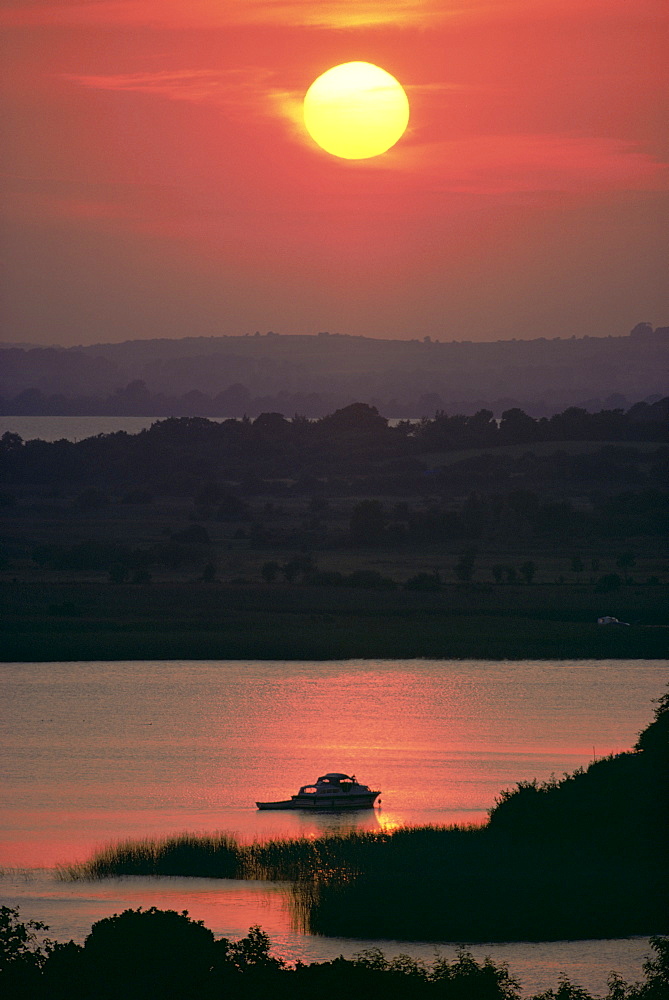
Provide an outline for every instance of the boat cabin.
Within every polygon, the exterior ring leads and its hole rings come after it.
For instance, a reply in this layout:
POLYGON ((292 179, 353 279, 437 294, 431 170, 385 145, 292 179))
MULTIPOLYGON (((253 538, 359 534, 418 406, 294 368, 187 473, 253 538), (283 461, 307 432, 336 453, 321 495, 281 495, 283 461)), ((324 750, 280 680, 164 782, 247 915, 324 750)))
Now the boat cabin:
POLYGON ((304 786, 300 789, 299 794, 316 794, 344 792, 350 792, 354 786, 358 786, 355 777, 340 773, 329 773, 318 777, 316 783, 312 785, 304 786))

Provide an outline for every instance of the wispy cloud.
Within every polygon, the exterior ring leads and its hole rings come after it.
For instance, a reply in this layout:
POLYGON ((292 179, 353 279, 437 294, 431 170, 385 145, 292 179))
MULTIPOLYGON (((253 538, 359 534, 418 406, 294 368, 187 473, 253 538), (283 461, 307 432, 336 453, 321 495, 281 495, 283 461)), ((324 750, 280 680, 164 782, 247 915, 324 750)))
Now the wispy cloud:
POLYGON ((267 92, 267 82, 272 75, 270 71, 257 67, 246 67, 232 70, 187 69, 181 70, 105 75, 83 75, 65 74, 64 78, 82 86, 95 89, 153 94, 170 100, 200 103, 235 104, 250 101, 258 95, 267 92))
MULTIPOLYGON (((422 145, 407 145, 388 166, 413 174, 420 173, 431 180, 433 190, 449 192, 500 194, 519 192, 555 192, 588 193, 640 190, 669 190, 669 166, 630 143, 619 139, 555 134, 527 135, 476 136, 422 145)), ((383 158, 379 158, 379 166, 383 166, 383 158)))
MULTIPOLYGON (((265 25, 325 28, 364 28, 380 25, 403 27, 414 25, 424 27, 454 18, 495 16, 504 18, 562 16, 572 13, 609 19, 630 16, 630 0, 588 0, 584 11, 584 0, 310 0, 80 0, 76 2, 65 0, 11 0, 0 12, 0 23, 6 26, 79 25, 99 26, 128 25, 158 28, 223 28, 238 25, 265 25)), ((666 0, 634 0, 633 13, 635 18, 666 16, 666 0)))
POLYGON ((485 0, 455 0, 445 5, 439 0, 188 0, 85 0, 77 3, 48 0, 26 3, 15 2, 0 12, 0 23, 19 26, 58 24, 69 25, 129 25, 169 28, 194 27, 228 27, 236 25, 260 25, 350 28, 389 25, 426 24, 454 16, 459 11, 475 6, 480 7, 485 0))

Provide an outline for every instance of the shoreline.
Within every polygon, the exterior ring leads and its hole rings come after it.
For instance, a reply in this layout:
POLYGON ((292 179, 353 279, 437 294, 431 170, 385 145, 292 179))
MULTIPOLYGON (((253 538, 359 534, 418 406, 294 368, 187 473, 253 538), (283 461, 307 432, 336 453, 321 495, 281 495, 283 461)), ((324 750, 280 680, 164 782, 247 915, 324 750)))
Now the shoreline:
POLYGON ((385 592, 324 587, 205 584, 198 582, 159 582, 146 585, 116 585, 100 582, 42 581, 0 583, 0 612, 3 622, 0 662, 103 660, 250 660, 435 659, 533 660, 576 659, 666 659, 669 649, 669 627, 645 623, 663 621, 662 588, 630 588, 613 600, 576 587, 449 587, 437 595, 401 591, 385 592), (627 612, 631 627, 601 626, 596 623, 597 614, 623 614, 627 612))
MULTIPOLYGON (((448 622, 449 639, 423 634, 399 642, 391 623, 380 618, 371 629, 368 623, 357 623, 359 632, 366 628, 367 635, 351 636, 350 623, 345 636, 340 633, 344 626, 312 629, 307 637, 299 638, 300 622, 284 631, 281 637, 246 634, 243 622, 233 632, 223 629, 167 630, 158 622, 135 631, 120 628, 54 629, 49 624, 26 631, 6 631, 3 636, 0 662, 52 662, 126 660, 251 660, 284 661, 373 659, 506 660, 665 660, 667 655, 667 630, 641 630, 623 640, 600 637, 593 627, 575 627, 567 635, 555 636, 535 622, 523 622, 520 634, 484 634, 498 624, 495 620, 448 622), (471 634, 474 629, 479 633, 478 638, 471 634), (373 633, 387 631, 385 636, 373 633)), ((441 632, 447 623, 439 623, 434 632, 441 632)), ((255 631, 253 622, 248 621, 249 634, 255 631)), ((423 623, 414 623, 417 631, 427 626, 423 623)))

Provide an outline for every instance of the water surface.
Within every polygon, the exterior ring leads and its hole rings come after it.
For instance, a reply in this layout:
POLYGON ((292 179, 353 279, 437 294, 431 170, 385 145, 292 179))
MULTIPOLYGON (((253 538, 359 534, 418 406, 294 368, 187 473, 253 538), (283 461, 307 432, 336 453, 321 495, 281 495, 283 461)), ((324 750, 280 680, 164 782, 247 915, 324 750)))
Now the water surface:
MULTIPOLYGON (((5 901, 23 901, 24 916, 48 921, 56 938, 84 938, 92 921, 129 905, 161 905, 187 909, 218 933, 243 934, 253 922, 267 928, 286 958, 323 958, 358 950, 362 944, 301 937, 293 930, 281 886, 186 879, 136 880, 61 884, 54 879, 54 865, 86 859, 97 846, 122 838, 226 830, 248 839, 274 834, 309 835, 352 824, 376 830, 401 824, 483 822, 498 793, 518 780, 558 776, 603 755, 629 749, 652 717, 652 699, 662 694, 668 674, 666 661, 363 661, 324 662, 194 661, 0 664, 0 737, 2 816, 0 823, 0 863, 6 870, 0 889, 5 901), (381 809, 349 816, 257 812, 255 799, 283 798, 328 770, 345 771, 382 790, 381 809)), ((620 943, 523 945, 477 947, 476 954, 513 955, 532 990, 556 985, 558 965, 588 988, 604 992, 606 975, 613 967, 629 978, 639 978, 646 941, 620 943)), ((388 945, 385 949, 433 956, 434 945, 388 945)))
MULTIPOLYGON (((153 423, 168 419, 167 415, 159 416, 126 416, 114 415, 90 416, 6 415, 0 417, 0 436, 6 432, 17 433, 25 440, 40 439, 46 441, 54 441, 64 439, 75 442, 89 437, 121 431, 131 434, 135 434, 151 427, 153 423)), ((210 416, 205 419, 214 422, 220 422, 230 419, 240 419, 235 417, 210 416)), ((400 422, 400 418, 390 418, 389 423, 394 426, 400 422)))

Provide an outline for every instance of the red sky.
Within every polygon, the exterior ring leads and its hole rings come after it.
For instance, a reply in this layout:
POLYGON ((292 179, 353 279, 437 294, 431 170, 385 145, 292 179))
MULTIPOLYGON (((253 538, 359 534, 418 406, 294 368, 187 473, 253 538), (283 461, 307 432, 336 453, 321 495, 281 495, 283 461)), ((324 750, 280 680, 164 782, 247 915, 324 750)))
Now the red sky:
POLYGON ((271 329, 281 333, 333 332, 391 338, 490 339, 623 334, 640 321, 669 324, 667 57, 669 10, 664 0, 100 0, 5 0, 2 10, 3 224, 4 274, 3 341, 75 344, 146 337, 236 334, 271 329), (300 122, 302 96, 315 78, 331 66, 353 60, 370 60, 398 77, 412 105, 409 130, 392 151, 368 161, 342 161, 315 147, 300 122))

